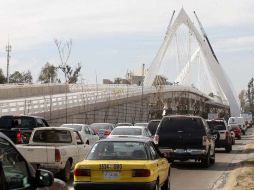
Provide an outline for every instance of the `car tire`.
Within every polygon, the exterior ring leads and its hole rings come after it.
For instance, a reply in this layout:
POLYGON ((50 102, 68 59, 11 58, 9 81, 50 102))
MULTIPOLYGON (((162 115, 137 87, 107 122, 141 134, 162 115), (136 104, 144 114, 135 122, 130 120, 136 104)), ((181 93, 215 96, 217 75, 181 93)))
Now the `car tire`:
POLYGON ((242 133, 244 136, 246 134, 245 130, 243 130, 242 133))
POLYGON ((241 140, 241 136, 238 136, 238 140, 241 140))
POLYGON ((235 145, 235 138, 233 138, 232 141, 232 145, 235 145))
POLYGON ((161 190, 170 190, 170 172, 167 177, 167 180, 166 180, 161 188, 161 190))
POLYGON ((71 171, 71 164, 69 160, 68 160, 65 165, 65 167, 62 171, 61 169, 60 176, 60 178, 65 181, 68 182, 70 180, 71 174, 70 175, 71 171))
POLYGON ((215 164, 215 158, 216 160, 215 155, 215 151, 214 149, 214 153, 210 158, 210 162, 211 164, 215 164))
POLYGON ((229 153, 232 151, 232 144, 229 144, 225 146, 225 150, 228 154, 229 153))
POLYGON ((159 181, 157 180, 154 188, 152 189, 155 190, 160 190, 159 183, 159 181))
POLYGON ((205 158, 202 158, 201 163, 204 168, 208 168, 210 165, 211 161, 210 150, 209 150, 205 158))

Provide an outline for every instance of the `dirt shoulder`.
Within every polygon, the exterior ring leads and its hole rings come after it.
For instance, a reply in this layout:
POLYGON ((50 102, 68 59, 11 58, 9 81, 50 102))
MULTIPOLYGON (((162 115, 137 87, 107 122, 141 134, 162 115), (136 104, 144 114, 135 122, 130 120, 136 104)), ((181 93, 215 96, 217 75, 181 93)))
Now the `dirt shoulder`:
MULTIPOLYGON (((231 172, 230 171, 229 177, 225 186, 224 185, 224 190, 254 190, 254 157, 252 158, 250 158, 243 161, 239 164, 239 168, 236 169, 231 172)), ((254 143, 252 143, 246 145, 244 150, 242 151, 247 154, 252 153, 254 152, 254 143)))

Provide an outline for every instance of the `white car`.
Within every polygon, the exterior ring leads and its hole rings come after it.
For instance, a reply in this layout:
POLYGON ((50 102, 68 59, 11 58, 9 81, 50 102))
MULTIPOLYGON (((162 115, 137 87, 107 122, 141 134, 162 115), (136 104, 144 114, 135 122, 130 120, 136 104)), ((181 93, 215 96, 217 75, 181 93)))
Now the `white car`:
POLYGON ((125 136, 129 137, 131 136, 140 137, 151 138, 149 139, 153 140, 152 135, 148 129, 146 128, 148 127, 140 126, 120 126, 115 128, 114 128, 110 135, 109 134, 108 138, 117 137, 125 137, 125 136))
POLYGON ((87 145, 85 145, 80 136, 78 132, 72 129, 63 127, 42 127, 38 128, 35 128, 32 134, 30 139, 29 144, 16 145, 16 147, 26 159, 30 163, 35 167, 39 167, 43 169, 47 169, 53 172, 59 174, 60 178, 67 182, 71 177, 71 171, 77 163, 83 160, 89 150, 87 145))
POLYGON ((65 124, 61 125, 61 127, 65 127, 70 128, 76 131, 80 134, 83 141, 84 142, 89 145, 92 145, 99 140, 99 136, 95 133, 93 129, 91 129, 89 125, 81 124, 74 124, 70 123, 72 124, 65 124))

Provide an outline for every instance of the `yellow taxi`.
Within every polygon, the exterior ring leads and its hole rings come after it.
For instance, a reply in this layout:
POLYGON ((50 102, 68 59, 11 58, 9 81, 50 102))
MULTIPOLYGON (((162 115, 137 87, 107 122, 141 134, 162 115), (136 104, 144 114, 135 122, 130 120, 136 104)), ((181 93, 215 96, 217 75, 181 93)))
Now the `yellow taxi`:
POLYGON ((74 170, 74 189, 77 190, 85 189, 94 190, 100 189, 101 190, 157 190, 161 188, 161 190, 170 190, 170 165, 160 152, 154 143, 148 139, 126 137, 128 138, 113 138, 101 140, 94 145, 84 161, 77 163, 74 170))

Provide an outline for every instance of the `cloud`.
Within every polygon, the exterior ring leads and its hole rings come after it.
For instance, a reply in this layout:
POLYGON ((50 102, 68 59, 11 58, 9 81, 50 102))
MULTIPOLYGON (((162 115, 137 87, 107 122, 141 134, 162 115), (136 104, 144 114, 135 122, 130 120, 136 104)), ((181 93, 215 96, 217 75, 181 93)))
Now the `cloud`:
POLYGON ((6 43, 9 34, 11 40, 17 49, 25 49, 37 44, 43 43, 57 37, 72 38, 87 38, 94 36, 111 34, 142 33, 164 33, 171 15, 173 9, 179 10, 182 5, 193 18, 192 10, 196 10, 201 20, 207 28, 218 26, 231 26, 247 24, 253 24, 254 13, 252 10, 254 3, 250 0, 244 0, 240 2, 237 0, 205 0, 196 0, 192 1, 186 0, 178 1, 180 0, 138 0, 140 1, 132 0, 75 0, 71 1, 67 0, 10 0, 0 2, 1 12, 0 11, 1 21, 0 19, 1 30, 0 43, 6 43))

